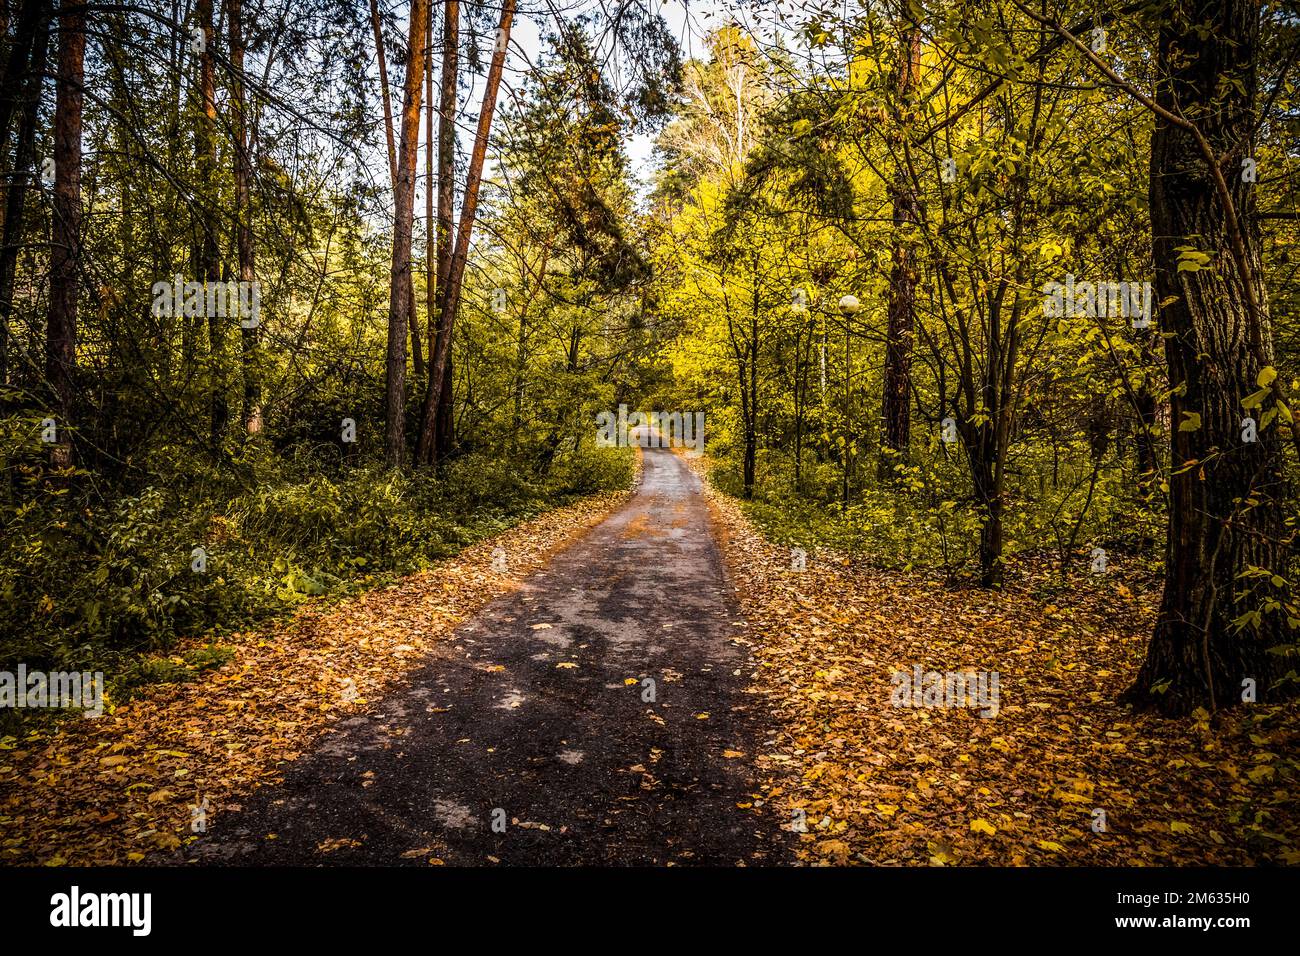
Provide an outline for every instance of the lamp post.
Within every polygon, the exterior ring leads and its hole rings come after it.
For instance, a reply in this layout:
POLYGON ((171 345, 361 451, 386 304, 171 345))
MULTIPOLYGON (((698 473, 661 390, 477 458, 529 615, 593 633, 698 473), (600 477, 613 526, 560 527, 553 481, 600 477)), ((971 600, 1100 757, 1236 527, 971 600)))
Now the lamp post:
POLYGON ((852 373, 850 320, 862 309, 859 301, 853 294, 845 294, 839 301, 839 309, 844 319, 845 345, 844 447, 842 500, 846 510, 849 503, 852 458, 851 425, 852 406, 851 401, 851 379, 852 373))

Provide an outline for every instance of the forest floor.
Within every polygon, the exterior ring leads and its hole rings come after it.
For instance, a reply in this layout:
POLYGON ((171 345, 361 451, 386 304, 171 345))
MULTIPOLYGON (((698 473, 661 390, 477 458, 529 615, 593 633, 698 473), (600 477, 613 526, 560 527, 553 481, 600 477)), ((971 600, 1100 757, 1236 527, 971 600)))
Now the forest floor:
POLYGON ((602 496, 551 512, 409 578, 343 604, 306 610, 284 629, 235 636, 233 661, 191 683, 158 686, 98 719, 73 719, 0 750, 0 861, 26 864, 201 863, 568 864, 1296 864, 1300 859, 1300 814, 1295 803, 1300 706, 1252 707, 1175 721, 1133 713, 1114 702, 1136 671, 1152 621, 1154 595, 1124 587, 1074 591, 1052 604, 1019 578, 1000 593, 953 588, 919 573, 886 573, 815 551, 802 571, 754 529, 737 504, 691 474, 704 466, 665 451, 647 451, 637 493, 602 496), (994 708, 899 706, 893 674, 923 671, 999 674, 994 708))
POLYGON ((1246 706, 1211 717, 1203 712, 1181 721, 1137 713, 1115 702, 1137 673, 1154 620, 1159 593, 1131 591, 1119 580, 1107 588, 1078 588, 1052 601, 1037 595, 1029 575, 1010 581, 1002 592, 948 586, 941 578, 857 566, 835 554, 809 554, 803 570, 793 570, 790 549, 774 546, 755 531, 735 500, 707 488, 759 664, 755 685, 768 699, 779 743, 759 759, 768 805, 807 827, 795 854, 801 862, 944 865, 1225 865, 1300 864, 1300 705, 1246 706), (912 674, 920 672, 999 674, 997 708, 895 706, 893 674, 912 674))

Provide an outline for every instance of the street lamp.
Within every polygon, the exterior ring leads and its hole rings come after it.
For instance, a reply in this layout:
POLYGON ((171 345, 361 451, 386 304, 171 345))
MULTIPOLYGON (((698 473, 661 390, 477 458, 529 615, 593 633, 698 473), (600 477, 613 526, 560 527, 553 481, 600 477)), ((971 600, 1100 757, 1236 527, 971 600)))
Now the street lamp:
POLYGON ((841 312, 846 318, 856 314, 860 311, 861 305, 858 299, 852 294, 845 294, 839 301, 839 308, 841 312))

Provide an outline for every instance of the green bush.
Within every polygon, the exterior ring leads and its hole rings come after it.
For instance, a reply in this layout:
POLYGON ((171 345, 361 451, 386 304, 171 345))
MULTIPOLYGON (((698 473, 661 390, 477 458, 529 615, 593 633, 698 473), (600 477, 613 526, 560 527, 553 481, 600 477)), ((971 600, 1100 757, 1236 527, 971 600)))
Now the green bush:
MULTIPOLYGON (((859 463, 846 508, 843 501, 843 473, 841 464, 806 456, 797 489, 791 457, 765 449, 758 454, 754 497, 741 506, 773 542, 811 550, 820 546, 883 568, 927 568, 958 576, 975 568, 983 513, 971 493, 971 481, 963 456, 931 448, 915 455, 913 463, 896 465, 893 484, 881 484, 876 477, 874 460, 859 463)), ((1017 446, 1013 471, 1008 476, 1003 524, 1004 560, 1033 556, 1059 568, 1078 567, 1082 556, 1098 545, 1113 553, 1142 553, 1158 561, 1157 546, 1163 527, 1162 504, 1139 489, 1118 462, 1107 458, 1097 466, 1083 449, 1056 462, 1032 460, 1050 452, 1017 446)), ((742 491, 738 449, 732 448, 729 456, 714 459, 710 479, 721 491, 739 497, 742 491)))
POLYGON ((397 575, 419 570, 471 543, 581 495, 627 485, 633 457, 627 449, 590 449, 558 459, 546 479, 523 475, 503 462, 472 453, 450 463, 442 474, 390 472, 373 465, 327 469, 309 456, 252 455, 221 474, 200 465, 168 471, 157 465, 153 481, 135 493, 97 502, 96 488, 75 478, 65 485, 42 474, 38 457, 25 473, 21 453, 9 460, 9 496, 0 503, 0 669, 24 662, 31 668, 101 670, 125 687, 190 677, 221 657, 215 650, 195 660, 166 657, 180 637, 217 637, 289 609, 307 599, 349 594, 397 575), (196 548, 202 548, 207 566, 196 572, 196 548))

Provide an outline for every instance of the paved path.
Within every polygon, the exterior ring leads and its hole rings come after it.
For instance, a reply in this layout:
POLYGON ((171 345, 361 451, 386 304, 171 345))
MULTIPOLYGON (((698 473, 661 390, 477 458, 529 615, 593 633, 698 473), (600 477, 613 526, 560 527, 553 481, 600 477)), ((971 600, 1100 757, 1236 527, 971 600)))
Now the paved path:
POLYGON ((751 801, 750 761, 763 740, 762 699, 743 691, 751 668, 746 647, 732 638, 742 633, 697 477, 670 451, 646 450, 642 485, 633 499, 511 594, 496 601, 449 637, 434 656, 366 715, 345 719, 323 738, 316 750, 287 767, 284 784, 260 790, 237 811, 217 812, 209 830, 187 853, 198 862, 237 864, 427 864, 430 856, 452 865, 766 864, 784 862, 787 837, 770 815, 737 808, 751 801), (645 700, 648 678, 654 681, 654 703, 645 700))

